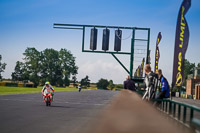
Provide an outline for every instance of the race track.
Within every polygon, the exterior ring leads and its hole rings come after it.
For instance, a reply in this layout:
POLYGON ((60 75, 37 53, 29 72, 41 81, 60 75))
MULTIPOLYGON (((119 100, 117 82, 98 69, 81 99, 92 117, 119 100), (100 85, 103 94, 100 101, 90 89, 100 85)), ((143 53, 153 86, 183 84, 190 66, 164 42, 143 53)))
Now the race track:
POLYGON ((0 95, 0 133, 39 133, 43 132, 54 133, 74 133, 81 132, 84 128, 84 127, 88 126, 89 121, 95 118, 96 115, 107 105, 114 95, 115 95, 119 92, 100 90, 88 90, 90 91, 74 92, 76 91, 60 92, 55 92, 54 100, 51 107, 47 107, 42 99, 41 93, 27 94, 5 95, 0 95))

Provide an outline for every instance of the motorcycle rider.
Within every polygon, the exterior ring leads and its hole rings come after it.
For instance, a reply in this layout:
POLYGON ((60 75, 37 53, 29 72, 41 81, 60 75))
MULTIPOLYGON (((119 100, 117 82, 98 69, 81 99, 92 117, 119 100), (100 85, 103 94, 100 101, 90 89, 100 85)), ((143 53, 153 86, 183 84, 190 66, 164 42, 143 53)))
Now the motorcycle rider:
POLYGON ((79 92, 80 92, 82 88, 80 83, 78 86, 79 92))
POLYGON ((52 91, 52 99, 53 101, 54 89, 50 84, 49 82, 45 82, 45 86, 44 84, 42 91, 42 95, 44 93, 45 89, 51 89, 52 91))

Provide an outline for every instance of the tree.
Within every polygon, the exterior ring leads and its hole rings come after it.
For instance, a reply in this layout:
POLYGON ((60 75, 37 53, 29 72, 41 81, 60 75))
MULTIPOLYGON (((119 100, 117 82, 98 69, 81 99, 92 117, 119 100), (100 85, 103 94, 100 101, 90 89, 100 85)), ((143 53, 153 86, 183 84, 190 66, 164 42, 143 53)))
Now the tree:
POLYGON ((12 76, 12 80, 16 80, 20 81, 27 80, 29 79, 29 75, 26 71, 25 64, 23 62, 17 61, 16 64, 14 71, 11 76, 12 76))
POLYGON ((64 80, 64 82, 65 86, 69 86, 70 84, 70 82, 69 77, 65 77, 64 80))
POLYGON ((89 87, 90 85, 89 75, 88 77, 86 74, 86 77, 82 79, 81 80, 81 86, 89 87))
POLYGON ((59 65, 62 71, 62 78, 63 76, 66 82, 64 83, 68 85, 69 85, 70 81, 69 83, 70 80, 69 80, 72 74, 72 76, 75 76, 78 72, 77 73, 78 69, 78 68, 75 63, 75 58, 71 53, 71 52, 65 49, 61 49, 59 52, 59 65))
POLYGON ((123 89, 124 88, 123 84, 116 84, 115 87, 117 90, 123 89))
POLYGON ((113 90, 115 86, 116 85, 114 85, 112 80, 110 80, 109 83, 108 88, 111 90, 113 90))
POLYGON ((200 63, 198 63, 197 67, 200 67, 200 63))
POLYGON ((63 86, 64 83, 68 87, 70 83, 70 79, 69 81, 71 75, 75 76, 77 73, 78 68, 75 64, 75 56, 74 58, 70 51, 65 50, 67 49, 62 49, 59 51, 57 51, 53 49, 45 49, 41 54, 41 62, 42 66, 41 73, 41 77, 43 81, 47 80, 51 82, 52 85, 56 85, 63 86))
POLYGON ((186 58, 184 61, 184 79, 187 79, 187 76, 191 74, 194 74, 195 64, 196 63, 190 63, 186 58))
POLYGON ((190 63, 186 58, 184 61, 184 79, 183 84, 185 87, 186 83, 187 78, 188 80, 188 75, 193 74, 194 74, 195 64, 196 63, 190 63))
POLYGON ((6 63, 2 63, 1 60, 2 60, 2 56, 0 54, 0 79, 2 79, 2 77, 1 73, 4 72, 5 69, 7 64, 6 63))
POLYGON ((77 78, 76 75, 73 75, 72 78, 72 82, 74 87, 77 87, 76 82, 77 82, 77 78))
POLYGON ((13 79, 18 80, 24 79, 22 80, 28 79, 33 82, 36 86, 40 83, 44 84, 47 80, 48 81, 53 85, 60 86, 66 85, 67 87, 70 83, 70 79, 71 75, 74 76, 77 74, 78 67, 75 64, 75 57, 70 53, 72 52, 65 50, 67 49, 62 49, 59 51, 52 49, 46 49, 42 51, 41 52, 34 48, 27 48, 23 54, 25 56, 23 60, 24 60, 24 64, 23 62, 17 62, 16 65, 15 70, 12 74, 13 79))
POLYGON ((97 88, 102 89, 107 89, 107 88, 109 84, 108 80, 106 79, 101 78, 98 82, 97 84, 97 88))
POLYGON ((25 59, 25 65, 26 69, 29 74, 29 79, 33 82, 35 87, 39 84, 40 78, 39 73, 40 75, 41 65, 41 60, 40 62, 41 57, 40 52, 34 48, 27 48, 23 54, 25 56, 24 61, 25 59))
POLYGON ((45 49, 45 50, 41 52, 41 79, 48 81, 53 85, 57 85, 58 84, 57 81, 59 81, 60 85, 61 87, 62 85, 60 84, 64 84, 61 82, 62 78, 62 70, 60 66, 62 64, 59 64, 59 55, 58 51, 57 51, 53 49, 45 49))

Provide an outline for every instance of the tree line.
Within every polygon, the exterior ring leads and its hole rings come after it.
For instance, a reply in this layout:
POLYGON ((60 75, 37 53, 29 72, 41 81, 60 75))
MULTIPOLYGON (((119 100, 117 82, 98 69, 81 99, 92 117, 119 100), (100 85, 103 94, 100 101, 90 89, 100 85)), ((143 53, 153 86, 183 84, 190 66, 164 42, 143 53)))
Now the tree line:
POLYGON ((78 68, 75 63, 75 58, 71 53, 71 52, 65 49, 62 49, 59 51, 52 49, 46 49, 42 51, 38 51, 37 49, 33 48, 27 48, 23 54, 24 55, 23 62, 17 61, 15 66, 14 71, 11 76, 12 76, 12 80, 22 81, 25 80, 29 80, 33 82, 35 86, 38 86, 40 83, 43 84, 47 81, 49 81, 52 85, 61 86, 66 85, 67 87, 70 83, 70 77, 76 77, 77 72, 78 68))
MULTIPOLYGON (((23 54, 24 56, 23 61, 17 61, 14 70, 11 75, 13 81, 20 81, 29 80, 33 82, 36 88, 39 84, 43 84, 47 81, 49 81, 52 85, 59 86, 69 86, 70 82, 74 84, 75 87, 77 84, 77 80, 76 76, 78 73, 78 66, 76 66, 75 62, 75 58, 71 52, 65 49, 62 49, 59 51, 52 49, 46 49, 42 51, 39 51, 35 48, 27 48, 23 54)), ((100 79, 97 84, 97 87, 101 89, 110 89, 112 90, 115 86, 112 80, 108 81, 107 79, 100 79)), ((89 87, 90 87, 90 80, 88 75, 87 74, 85 78, 81 79, 80 83, 84 88, 89 87)), ((2 63, 1 60, 2 60, 2 56, 0 54, 0 79, 2 79, 1 73, 4 72, 4 71, 6 67, 6 63, 2 63)))

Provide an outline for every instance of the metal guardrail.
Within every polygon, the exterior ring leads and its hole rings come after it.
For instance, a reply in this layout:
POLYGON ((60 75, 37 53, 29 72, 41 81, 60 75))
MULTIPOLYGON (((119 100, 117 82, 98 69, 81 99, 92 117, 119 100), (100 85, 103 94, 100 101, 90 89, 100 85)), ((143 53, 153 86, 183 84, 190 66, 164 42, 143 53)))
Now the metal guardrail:
POLYGON ((200 108, 195 106, 182 103, 167 99, 162 99, 164 100, 158 99, 154 100, 153 101, 161 102, 160 106, 158 106, 160 109, 168 114, 179 121, 184 123, 185 125, 186 123, 187 113, 188 108, 190 112, 189 113, 189 123, 187 123, 191 127, 193 127, 200 128, 200 120, 196 118, 194 118, 194 113, 195 111, 200 113, 200 108))
MULTIPOLYGON (((168 99, 154 99, 151 101, 156 102, 160 102, 159 106, 157 107, 161 108, 159 109, 169 115, 176 120, 177 120, 182 123, 186 126, 189 127, 195 131, 198 131, 196 132, 200 133, 200 108, 196 106, 183 103, 175 101, 168 99), (195 118, 194 115, 195 113, 199 113, 199 118, 195 118), (187 116, 188 114, 189 116, 189 123, 187 120, 187 116), (189 113, 187 114, 187 112, 189 109, 189 113)), ((137 93, 142 96, 143 96, 144 92, 144 90, 141 90, 139 86, 137 92, 137 93)))

